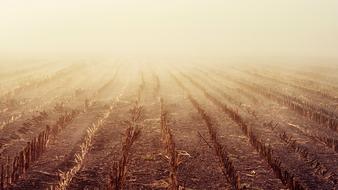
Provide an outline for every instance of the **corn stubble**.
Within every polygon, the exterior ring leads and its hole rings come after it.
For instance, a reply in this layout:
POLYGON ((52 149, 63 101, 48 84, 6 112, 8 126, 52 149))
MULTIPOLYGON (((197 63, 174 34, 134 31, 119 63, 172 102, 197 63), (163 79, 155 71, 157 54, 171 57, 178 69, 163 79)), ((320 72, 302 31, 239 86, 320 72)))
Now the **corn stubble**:
POLYGON ((168 125, 168 114, 164 109, 164 107, 163 98, 160 98, 160 104, 161 110, 160 121, 162 137, 162 141, 165 151, 165 155, 169 163, 170 170, 169 179, 169 185, 168 189, 171 190, 176 190, 181 189, 178 182, 178 168, 179 166, 183 161, 180 156, 179 152, 176 150, 176 146, 170 129, 168 125))
POLYGON ((111 170, 109 177, 108 189, 111 190, 120 190, 125 189, 128 169, 128 165, 130 160, 132 147, 137 140, 138 140, 141 135, 140 121, 141 123, 143 118, 142 112, 143 114, 143 107, 139 105, 138 101, 136 101, 135 105, 130 110, 130 120, 124 122, 124 123, 127 127, 126 131, 125 132, 125 138, 122 143, 121 158, 117 161, 113 162, 111 170))

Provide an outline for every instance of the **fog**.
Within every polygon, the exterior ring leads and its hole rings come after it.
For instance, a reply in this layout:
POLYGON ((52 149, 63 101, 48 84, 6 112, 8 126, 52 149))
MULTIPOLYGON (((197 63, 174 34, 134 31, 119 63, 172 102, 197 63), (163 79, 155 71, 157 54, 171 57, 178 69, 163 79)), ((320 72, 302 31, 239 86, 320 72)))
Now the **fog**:
POLYGON ((140 1, 124 0, 61 0, 57 1, 45 0, 1 0, 0 5, 0 52, 2 57, 9 56, 17 57, 28 56, 36 57, 49 56, 61 57, 72 56, 76 57, 93 56, 142 56, 146 57, 165 56, 224 57, 228 56, 251 57, 269 57, 273 56, 290 57, 306 57, 310 56, 323 57, 335 57, 338 50, 338 1, 332 0, 325 1, 313 0, 294 0, 272 1, 268 0, 250 1, 240 0, 232 1, 176 0, 169 1, 147 0, 140 1))
POLYGON ((0 167, 0 190, 45 189, 240 189, 336 189, 338 176, 338 39, 338 0, 0 0, 0 167))

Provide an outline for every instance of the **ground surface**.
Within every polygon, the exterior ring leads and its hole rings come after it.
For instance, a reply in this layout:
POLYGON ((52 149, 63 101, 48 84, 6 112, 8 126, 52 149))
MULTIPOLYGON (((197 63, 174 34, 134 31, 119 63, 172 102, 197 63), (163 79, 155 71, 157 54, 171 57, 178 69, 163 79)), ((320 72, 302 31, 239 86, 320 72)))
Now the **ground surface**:
POLYGON ((97 64, 58 66, 51 64, 36 65, 17 71, 2 71, 0 79, 0 163, 4 168, 11 167, 9 163, 36 137, 49 126, 55 126, 62 115, 75 111, 79 113, 56 134, 49 136, 47 146, 40 155, 15 181, 6 182, 6 177, 2 178, 4 188, 15 189, 107 189, 112 182, 112 167, 126 154, 128 158, 125 167, 125 189, 164 189, 172 187, 173 182, 170 177, 175 175, 179 189, 338 189, 338 66, 310 64, 306 67, 285 65, 243 64, 226 65, 218 64, 211 65, 203 64, 166 65, 126 63, 117 62, 97 64), (125 153, 123 148, 126 143, 126 130, 131 126, 140 130, 140 135, 125 153), (173 171, 174 164, 168 160, 174 155, 179 159, 177 170, 173 171), (132 109, 140 109, 140 118, 134 121, 132 109), (169 131, 163 130, 163 118, 164 114, 169 131), (168 151, 168 144, 174 145, 174 154, 168 151), (65 184, 60 174, 68 172, 65 184), (172 139, 164 140, 169 133, 172 139), (92 132, 93 125, 98 127, 92 132), (79 154, 82 161, 77 161, 79 154))

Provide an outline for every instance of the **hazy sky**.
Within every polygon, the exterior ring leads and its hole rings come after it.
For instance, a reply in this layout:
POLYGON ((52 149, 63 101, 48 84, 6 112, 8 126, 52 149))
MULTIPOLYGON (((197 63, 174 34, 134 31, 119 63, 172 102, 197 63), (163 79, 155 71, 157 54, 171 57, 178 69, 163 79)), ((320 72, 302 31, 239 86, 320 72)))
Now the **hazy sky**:
POLYGON ((18 54, 22 53, 43 54, 49 53, 56 54, 79 54, 83 53, 96 54, 104 53, 111 54, 160 54, 223 55, 244 55, 248 56, 257 55, 335 56, 338 51, 338 0, 186 0, 47 0, 0 0, 0 53, 11 53, 18 54))

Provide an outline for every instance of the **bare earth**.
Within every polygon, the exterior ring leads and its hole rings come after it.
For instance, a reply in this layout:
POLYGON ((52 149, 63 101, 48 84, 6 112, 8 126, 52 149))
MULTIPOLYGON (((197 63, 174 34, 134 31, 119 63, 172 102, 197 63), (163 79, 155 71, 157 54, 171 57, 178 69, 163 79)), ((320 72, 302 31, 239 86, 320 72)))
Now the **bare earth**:
POLYGON ((77 64, 60 67, 42 65, 20 71, 0 74, 0 162, 3 166, 0 189, 68 189, 72 190, 83 189, 247 189, 338 189, 338 67, 333 65, 310 65, 306 67, 291 67, 280 65, 256 65, 242 64, 226 65, 218 64, 210 65, 204 64, 167 65, 162 67, 155 64, 125 64, 119 62, 110 64, 82 65, 77 64), (35 160, 27 164, 24 171, 14 171, 13 161, 28 144, 48 127, 56 127, 61 117, 72 112, 78 113, 57 132, 47 135, 48 141, 40 156, 35 160), (118 179, 114 170, 118 166, 123 178, 118 179), (134 135, 135 139, 131 143, 126 140, 134 135), (12 176, 6 176, 7 166, 12 176), (126 162, 121 165, 122 158, 126 158, 126 162), (18 178, 14 180, 14 173, 18 173, 18 178))

